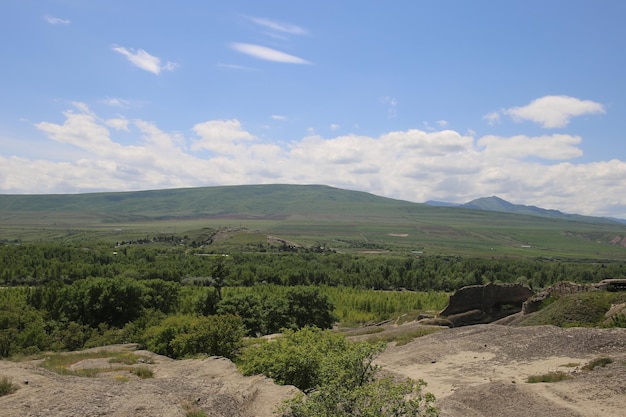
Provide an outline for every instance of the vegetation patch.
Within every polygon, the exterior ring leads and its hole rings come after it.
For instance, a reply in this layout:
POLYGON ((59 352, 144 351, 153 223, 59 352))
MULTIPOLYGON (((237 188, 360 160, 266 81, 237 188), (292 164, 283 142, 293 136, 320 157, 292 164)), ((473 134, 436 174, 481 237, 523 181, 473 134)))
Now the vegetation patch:
POLYGON ((608 357, 602 357, 593 360, 586 364, 582 369, 590 371, 596 368, 597 367, 604 367, 609 364, 613 363, 613 359, 612 359, 608 357))
POLYGON ((572 378, 570 375, 564 372, 560 371, 551 372, 546 374, 540 375, 533 375, 528 377, 527 380, 528 383, 551 383, 558 382, 572 378))
POLYGON ((555 300, 525 320, 521 325, 554 325, 562 327, 594 327, 601 326, 605 319, 604 315, 610 308, 612 303, 622 302, 626 298, 626 294, 622 293, 614 293, 603 291, 592 291, 568 295, 555 300))
POLYGON ((40 366, 51 371, 62 375, 66 375, 88 377, 94 377, 103 372, 128 371, 142 378, 151 377, 151 371, 148 367, 133 368, 130 366, 145 357, 126 352, 94 351, 92 352, 85 352, 63 353, 51 354, 45 357, 40 366), (100 367, 72 369, 72 366, 84 361, 88 360, 107 359, 110 364, 120 363, 129 366, 118 366, 100 367))
POLYGON ((419 326, 417 327, 413 327, 408 330, 396 329, 392 329, 391 331, 381 334, 377 334, 367 338, 368 342, 381 342, 386 343, 395 342, 398 347, 409 343, 417 338, 443 330, 441 327, 427 326, 419 326))
POLYGON ((13 393, 18 390, 18 386, 11 381, 8 377, 5 376, 0 378, 0 396, 8 395, 13 393))
POLYGON ((133 365, 139 363, 144 363, 149 364, 153 363, 153 360, 147 356, 139 355, 132 353, 128 353, 124 352, 126 353, 121 353, 113 357, 108 360, 109 363, 117 363, 127 365, 133 365))
POLYGON ((297 331, 286 331, 284 335, 272 342, 250 347, 243 352, 238 361, 239 369, 246 375, 262 373, 279 383, 294 385, 304 392, 285 403, 279 412, 285 417, 344 416, 356 415, 369 416, 436 416, 437 412, 433 405, 434 395, 422 391, 426 384, 423 380, 415 381, 410 379, 396 380, 390 377, 381 377, 377 375, 379 368, 373 364, 374 359, 385 347, 384 343, 353 342, 346 340, 341 334, 308 327, 297 331))
POLYGON ((150 368, 146 367, 137 367, 135 368, 131 368, 130 371, 133 374, 137 376, 141 379, 153 378, 154 374, 153 372, 150 368))

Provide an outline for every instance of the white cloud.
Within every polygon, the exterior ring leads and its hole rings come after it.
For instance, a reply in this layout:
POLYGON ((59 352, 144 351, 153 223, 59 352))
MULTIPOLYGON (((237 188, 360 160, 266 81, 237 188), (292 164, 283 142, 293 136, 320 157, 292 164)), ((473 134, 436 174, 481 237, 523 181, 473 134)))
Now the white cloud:
POLYGON ((334 131, 340 129, 341 126, 340 125, 336 123, 332 123, 329 127, 330 127, 330 129, 334 131))
POLYGON ((582 141, 581 137, 562 134, 557 134, 535 137, 530 137, 523 135, 519 135, 507 138, 488 135, 479 139, 477 143, 479 146, 484 147, 484 153, 486 157, 490 157, 514 159, 522 159, 528 157, 537 157, 550 160, 566 160, 576 158, 582 156, 583 152, 578 146, 582 141))
POLYGON ((253 44, 243 43, 231 43, 231 48, 237 51, 250 56, 260 59, 275 62, 295 64, 310 64, 310 62, 302 58, 279 51, 271 48, 253 44))
POLYGON ((500 113, 498 112, 491 112, 482 117, 484 118, 482 119, 486 120, 489 125, 494 125, 500 122, 500 113))
POLYGON ((529 105, 518 107, 513 107, 508 109, 502 110, 502 113, 510 116, 516 121, 531 121, 540 124, 545 128, 561 128, 568 125, 572 117, 590 114, 601 114, 605 113, 603 105, 599 103, 589 100, 581 100, 577 98, 566 96, 546 96, 533 100, 529 105))
POLYGON ((44 15, 44 20, 50 24, 55 25, 68 25, 72 22, 68 19, 64 19, 47 15, 45 17, 44 15))
POLYGON ((574 162, 581 152, 582 137, 556 134, 533 137, 521 135, 507 137, 487 136, 476 138, 452 130, 426 131, 416 129, 388 132, 379 136, 343 135, 327 138, 314 134, 286 143, 260 142, 236 120, 211 120, 193 125, 191 138, 182 134, 161 131, 155 124, 140 120, 128 120, 122 116, 112 119, 101 119, 84 104, 76 103, 74 110, 65 112, 62 123, 42 122, 35 126, 49 138, 41 147, 74 147, 81 151, 76 159, 75 152, 63 159, 63 151, 54 151, 59 160, 33 159, 8 155, 6 149, 0 150, 0 192, 12 193, 111 191, 233 184, 268 183, 320 183, 413 201, 440 200, 463 202, 482 196, 497 195, 510 201, 577 213, 626 217, 626 161, 574 162), (134 143, 124 145, 116 136, 123 133, 124 143, 134 136, 134 143))
POLYGON ((109 119, 105 121, 105 124, 110 127, 117 130, 129 131, 129 122, 127 119, 123 118, 117 118, 113 119, 109 119))
POLYGON ((276 114, 271 116, 271 118, 274 120, 284 121, 287 120, 287 117, 282 115, 279 115, 276 114))
POLYGON ((308 33, 305 29, 296 25, 279 22, 273 20, 261 18, 253 17, 249 17, 250 20, 258 25, 265 27, 274 31, 285 33, 292 35, 304 35, 308 33))
POLYGON ((439 120, 436 122, 441 128, 445 128, 448 124, 449 123, 445 120, 439 120))
POLYGON ((160 58, 152 55, 142 49, 135 50, 131 48, 127 48, 115 45, 112 49, 116 52, 125 56, 131 63, 139 68, 157 75, 164 71, 174 71, 178 66, 178 64, 169 61, 162 65, 160 58))
POLYGON ((232 120, 217 120, 201 123, 194 126, 193 130, 200 138, 196 140, 192 143, 191 148, 194 151, 208 150, 216 153, 229 155, 235 153, 242 148, 241 142, 255 139, 251 134, 242 129, 239 120, 232 120))

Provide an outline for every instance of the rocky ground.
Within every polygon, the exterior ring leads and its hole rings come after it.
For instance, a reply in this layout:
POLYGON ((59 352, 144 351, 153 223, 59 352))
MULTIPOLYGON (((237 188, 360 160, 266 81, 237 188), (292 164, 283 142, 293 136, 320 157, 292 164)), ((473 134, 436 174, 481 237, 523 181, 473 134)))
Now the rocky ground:
POLYGON ((559 328, 553 326, 513 327, 490 324, 449 329, 417 339, 407 345, 389 348, 376 360, 386 371, 416 379, 421 378, 428 382, 427 390, 435 394, 442 417, 544 416, 559 417, 626 417, 626 329, 559 328), (571 379, 550 383, 526 383, 527 377, 559 371, 569 374, 571 379), (597 367, 591 371, 583 370, 584 365, 597 358, 610 358, 613 362, 605 367, 597 367))
MULTIPOLYGON (((626 329, 592 329, 574 328, 564 329, 551 326, 529 327, 511 327, 491 324, 449 329, 420 338, 403 346, 390 346, 376 361, 387 372, 424 380, 428 383, 427 390, 435 394, 442 417, 546 416, 557 417, 622 417, 626 416, 626 329), (530 384, 526 382, 527 376, 544 374, 553 371, 567 372, 573 378, 559 382, 530 384), (584 365, 599 357, 610 357, 614 362, 590 371, 583 370, 584 365)), ((242 377, 231 362, 221 357, 178 361, 141 351, 137 353, 150 357, 153 363, 142 365, 150 367, 154 373, 154 378, 140 379, 126 371, 104 372, 94 378, 61 375, 42 369, 37 361, 23 362, 0 361, 0 377, 7 376, 20 387, 16 392, 0 398, 0 413, 3 417, 66 416, 186 416, 185 407, 197 407, 210 416, 271 416, 277 405, 297 391, 292 387, 280 387, 263 377, 242 377)), ((106 368, 111 366, 106 359, 99 363, 78 363, 77 367, 106 368)), ((107 347, 107 349, 135 349, 132 345, 107 347)))
MULTIPOLYGON (((127 371, 103 372, 97 377, 62 376, 40 368, 39 361, 25 362, 0 361, 0 377, 6 376, 21 387, 14 393, 0 398, 0 415, 4 417, 89 417, 106 416, 127 417, 131 416, 154 417, 186 416, 187 410, 203 410, 209 417, 246 417, 271 416, 276 406, 296 393, 296 388, 275 385, 271 380, 261 376, 243 377, 232 362, 226 359, 213 357, 209 358, 177 361, 145 351, 134 352, 149 357, 153 363, 140 365, 153 369, 154 378, 140 379, 127 371)), ((112 366, 107 359, 89 360, 76 364, 75 368, 100 368, 106 370, 112 366)), ((107 350, 134 349, 134 345, 106 347, 107 350)))

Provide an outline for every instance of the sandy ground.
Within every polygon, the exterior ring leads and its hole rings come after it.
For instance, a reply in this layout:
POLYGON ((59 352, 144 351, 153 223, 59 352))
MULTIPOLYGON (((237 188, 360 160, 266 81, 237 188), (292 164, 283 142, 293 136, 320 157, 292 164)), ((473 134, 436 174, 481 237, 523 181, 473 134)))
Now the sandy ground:
MULTIPOLYGON (((449 329, 419 338, 403 346, 391 346, 376 359, 383 371, 416 379, 423 378, 428 384, 426 390, 435 394, 441 417, 519 417, 538 416, 561 417, 626 417, 626 329, 564 329, 551 326, 529 327, 511 327, 491 324, 449 329), (564 371, 571 375, 571 379, 554 383, 526 383, 527 376, 544 374, 552 371, 564 371), (581 368, 592 360, 601 357, 610 357, 614 362, 587 372, 581 368)), ((264 376, 242 377, 231 362, 222 358, 211 358, 177 361, 145 351, 136 352, 149 357, 155 363, 140 365, 150 367, 154 372, 154 378, 141 380, 127 371, 104 372, 94 378, 59 375, 42 369, 37 361, 23 362, 0 361, 0 378, 6 376, 19 386, 17 392, 0 398, 0 417, 69 416, 84 417, 107 416, 185 416, 184 403, 192 404, 210 416, 270 417, 281 402, 295 394, 296 388, 278 386, 264 376)), ((111 366, 106 359, 84 361, 75 367, 106 369, 111 366)), ((134 345, 105 347, 114 350, 134 350, 134 345)))

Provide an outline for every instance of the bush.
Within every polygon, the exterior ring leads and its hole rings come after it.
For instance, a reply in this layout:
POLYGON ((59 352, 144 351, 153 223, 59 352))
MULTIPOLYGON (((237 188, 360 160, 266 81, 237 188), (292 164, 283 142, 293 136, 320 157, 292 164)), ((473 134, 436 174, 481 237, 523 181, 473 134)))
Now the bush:
POLYGON ((528 377, 527 380, 528 383, 549 383, 562 381, 571 378, 569 374, 561 371, 557 371, 555 372, 551 372, 547 374, 539 375, 533 375, 528 377))
POLYGON ((396 381, 389 377, 384 377, 350 389, 340 384, 324 385, 307 397, 301 394, 286 402, 281 411, 283 417, 322 417, 329 416, 338 417, 365 416, 388 417, 430 416, 434 417, 438 415, 437 409, 432 405, 435 399, 433 395, 428 393, 424 394, 422 390, 426 384, 423 380, 415 381, 408 379, 401 381, 396 381))
POLYGON ((18 389, 17 385, 13 384, 9 378, 5 376, 5 377, 0 378, 0 396, 2 396, 10 394, 14 392, 18 389))
POLYGON ((139 367, 135 368, 131 368, 130 372, 135 375, 142 379, 152 378, 154 374, 152 370, 150 368, 146 367, 139 367))
POLYGON ((597 367, 604 367, 609 364, 613 363, 613 359, 612 359, 608 357, 602 357, 593 360, 584 366, 583 367, 582 369, 590 371, 596 368, 597 367))
POLYGON ((435 398, 430 394, 422 394, 422 389, 425 385, 424 381, 414 381, 410 380, 396 381, 390 378, 375 378, 378 368, 373 365, 373 360, 384 348, 385 344, 354 343, 347 340, 341 335, 313 327, 306 327, 297 331, 288 330, 282 337, 270 342, 252 346, 244 350, 238 359, 240 370, 246 375, 263 373, 280 384, 292 384, 309 395, 302 394, 287 402, 281 410, 283 416, 300 417, 313 416, 403 416, 436 415, 436 411, 431 405, 435 398))
POLYGON ((357 362, 350 370, 353 374, 364 375, 370 374, 373 369, 371 363, 376 354, 384 348, 382 344, 374 345, 363 343, 357 344, 350 342, 341 335, 313 327, 307 327, 297 331, 288 330, 280 337, 272 342, 252 346, 244 350, 238 359, 240 369, 244 375, 263 374, 274 379, 276 383, 284 385, 293 385, 304 391, 309 390, 323 383, 325 378, 332 377, 327 370, 330 365, 337 362, 346 362, 351 355, 356 357, 357 362))

